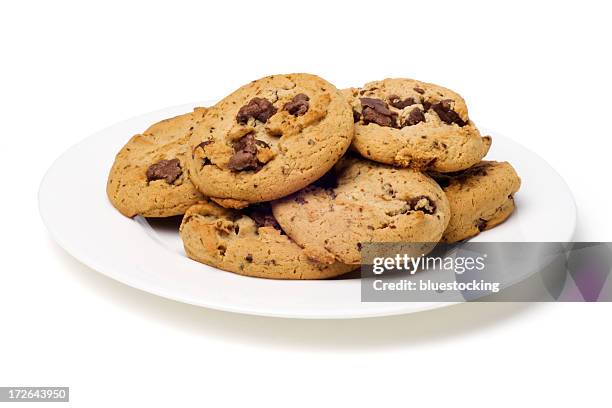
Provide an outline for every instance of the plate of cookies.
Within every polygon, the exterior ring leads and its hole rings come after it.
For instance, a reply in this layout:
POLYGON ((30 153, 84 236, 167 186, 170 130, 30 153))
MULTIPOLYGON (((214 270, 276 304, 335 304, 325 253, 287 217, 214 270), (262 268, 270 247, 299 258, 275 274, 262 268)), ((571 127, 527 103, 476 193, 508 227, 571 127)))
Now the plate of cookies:
POLYGON ((436 302, 362 302, 359 270, 363 243, 394 242, 565 242, 572 239, 577 213, 572 195, 562 178, 542 158, 510 139, 478 126, 469 118, 466 103, 459 94, 441 86, 407 78, 383 79, 344 90, 311 73, 267 76, 244 85, 221 100, 168 108, 120 122, 87 138, 60 156, 46 173, 39 191, 40 213, 53 238, 74 257, 91 268, 128 285, 170 299, 219 310, 258 315, 299 318, 353 318, 402 314, 444 306, 436 302))

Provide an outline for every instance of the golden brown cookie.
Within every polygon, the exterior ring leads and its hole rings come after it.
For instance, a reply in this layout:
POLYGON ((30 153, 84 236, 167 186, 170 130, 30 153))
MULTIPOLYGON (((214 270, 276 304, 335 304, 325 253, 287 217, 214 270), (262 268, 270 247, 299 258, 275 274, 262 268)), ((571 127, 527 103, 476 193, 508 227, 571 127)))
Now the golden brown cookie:
POLYGON ((141 134, 133 136, 117 155, 110 172, 107 184, 107 194, 113 206, 126 216, 142 215, 146 217, 165 217, 184 214, 187 208, 203 198, 202 194, 197 190, 188 177, 186 166, 190 151, 189 143, 190 132, 194 125, 206 115, 207 108, 195 108, 193 112, 167 119, 153 125, 141 134))
POLYGON ((238 208, 250 203, 267 201, 285 196, 306 186, 321 176, 335 164, 348 148, 353 136, 352 113, 347 101, 333 85, 319 77, 308 74, 272 75, 249 83, 222 100, 209 111, 205 119, 196 126, 191 140, 192 154, 190 162, 190 177, 203 194, 216 198, 221 205, 238 208))
POLYGON ((469 120, 467 107, 462 97, 453 91, 436 85, 409 79, 394 78, 368 83, 361 88, 352 88, 343 90, 353 109, 355 125, 355 135, 352 148, 365 158, 396 166, 443 172, 451 172, 467 168, 479 162, 487 153, 491 143, 490 136, 482 137, 473 122, 469 120))
POLYGON ((404 242, 427 243, 438 242, 450 219, 450 212, 447 198, 435 181, 426 175, 410 169, 395 168, 355 157, 345 157, 323 178, 312 185, 292 195, 272 203, 273 214, 283 229, 293 240, 303 247, 309 256, 322 262, 339 262, 356 265, 360 263, 361 257, 360 252, 363 244, 373 242, 404 242))
POLYGON ((448 199, 451 209, 451 218, 448 226, 442 238, 442 242, 457 242, 477 235, 482 231, 490 229, 506 220, 515 208, 513 196, 520 188, 521 180, 512 166, 506 162, 483 161, 468 169, 460 172, 449 174, 431 174, 443 189, 448 199))
POLYGON ((202 202, 191 207, 186 213, 180 228, 180 233, 187 255, 196 261, 228 271, 248 276, 277 279, 322 279, 334 277, 352 271, 356 267, 339 263, 327 264, 317 262, 307 257, 305 252, 282 231, 266 205, 257 205, 245 211, 240 211, 225 209, 211 202, 202 202))

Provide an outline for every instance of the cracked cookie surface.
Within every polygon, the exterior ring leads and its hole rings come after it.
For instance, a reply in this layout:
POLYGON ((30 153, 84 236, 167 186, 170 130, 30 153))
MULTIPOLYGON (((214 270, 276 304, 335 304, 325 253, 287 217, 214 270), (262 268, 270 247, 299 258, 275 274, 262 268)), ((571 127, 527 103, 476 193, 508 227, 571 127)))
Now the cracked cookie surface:
POLYGON ((334 277, 355 269, 355 266, 338 263, 324 264, 308 258, 305 252, 282 231, 269 210, 269 206, 258 205, 243 211, 230 210, 219 206, 211 202, 201 202, 188 209, 181 225, 180 232, 186 253, 190 258, 202 263, 228 271, 248 276, 277 279, 322 279, 334 277))
POLYGON ((206 115, 207 108, 196 108, 192 112, 161 121, 151 126, 141 134, 133 136, 117 155, 109 174, 107 185, 107 195, 113 206, 126 216, 165 217, 184 214, 187 209, 203 197, 187 176, 187 160, 190 156, 190 132, 194 125, 206 115))
POLYGON ((410 79, 393 78, 368 83, 361 88, 350 88, 342 91, 352 106, 355 125, 355 136, 351 147, 364 157, 379 162, 401 167, 408 167, 416 169, 449 172, 465 169, 479 162, 487 153, 491 143, 490 136, 481 137, 477 128, 469 119, 466 105, 462 97, 456 93, 440 86, 410 79))
POLYGON ((395 168, 382 164, 346 155, 328 174, 312 185, 294 194, 272 203, 273 214, 286 233, 302 247, 309 256, 322 262, 339 262, 356 265, 360 263, 360 253, 363 243, 374 242, 404 242, 427 243, 438 242, 450 219, 450 212, 447 199, 440 187, 428 175, 409 169, 395 168))
POLYGON ((520 188, 521 180, 512 166, 506 162, 483 161, 468 169, 460 172, 448 174, 431 174, 443 189, 448 199, 451 209, 451 218, 448 226, 442 238, 442 242, 457 242, 477 235, 481 232, 495 227, 507 219, 515 208, 514 195, 520 188))
POLYGON ((202 193, 215 199, 221 205, 237 208, 253 203, 277 199, 301 189, 320 177, 336 163, 349 147, 354 133, 351 109, 343 95, 331 84, 316 76, 308 74, 290 74, 265 77, 243 86, 212 107, 204 120, 197 125, 192 134, 191 142, 190 177, 202 193))

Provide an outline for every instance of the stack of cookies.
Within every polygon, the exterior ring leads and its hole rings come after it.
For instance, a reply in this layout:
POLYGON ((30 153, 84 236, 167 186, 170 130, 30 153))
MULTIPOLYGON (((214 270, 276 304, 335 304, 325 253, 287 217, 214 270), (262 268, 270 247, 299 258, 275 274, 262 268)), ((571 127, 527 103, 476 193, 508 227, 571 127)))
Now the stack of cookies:
POLYGON ((290 74, 265 77, 245 85, 212 106, 159 122, 130 140, 118 154, 109 176, 107 190, 111 203, 125 216, 166 217, 185 214, 179 231, 188 256, 196 261, 243 275, 282 279, 320 279, 334 277, 356 269, 361 263, 360 252, 364 243, 377 242, 451 243, 470 238, 505 221, 514 209, 513 195, 519 190, 520 180, 510 163, 483 161, 493 139, 481 135, 469 116, 461 95, 440 86, 409 79, 387 79, 340 91, 320 77, 308 74, 290 74))

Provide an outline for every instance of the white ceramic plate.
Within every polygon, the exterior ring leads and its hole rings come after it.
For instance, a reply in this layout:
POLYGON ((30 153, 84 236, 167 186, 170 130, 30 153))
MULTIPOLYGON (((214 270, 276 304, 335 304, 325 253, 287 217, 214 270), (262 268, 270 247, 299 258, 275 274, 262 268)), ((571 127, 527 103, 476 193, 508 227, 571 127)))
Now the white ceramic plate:
MULTIPOLYGON (((358 278, 321 281, 282 281, 245 277, 226 272, 192 261, 185 256, 178 234, 179 219, 149 220, 139 217, 133 220, 120 215, 109 203, 105 191, 107 175, 116 154, 129 138, 159 120, 190 111, 193 105, 183 105, 154 112, 124 121, 96 133, 70 149, 57 159, 43 179, 39 193, 40 211, 44 222, 55 240, 73 256, 86 265, 114 279, 136 288, 182 302, 220 310, 259 315, 300 318, 353 318, 402 314, 445 306, 445 303, 388 302, 382 303, 361 303, 360 298, 360 282, 358 278)), ((494 132, 486 132, 494 136, 494 143, 487 159, 506 160, 512 163, 522 179, 522 187, 516 198, 517 210, 504 224, 475 238, 474 241, 490 241, 565 242, 571 240, 575 228, 576 210, 572 195, 562 178, 540 157, 513 141, 494 132)))

